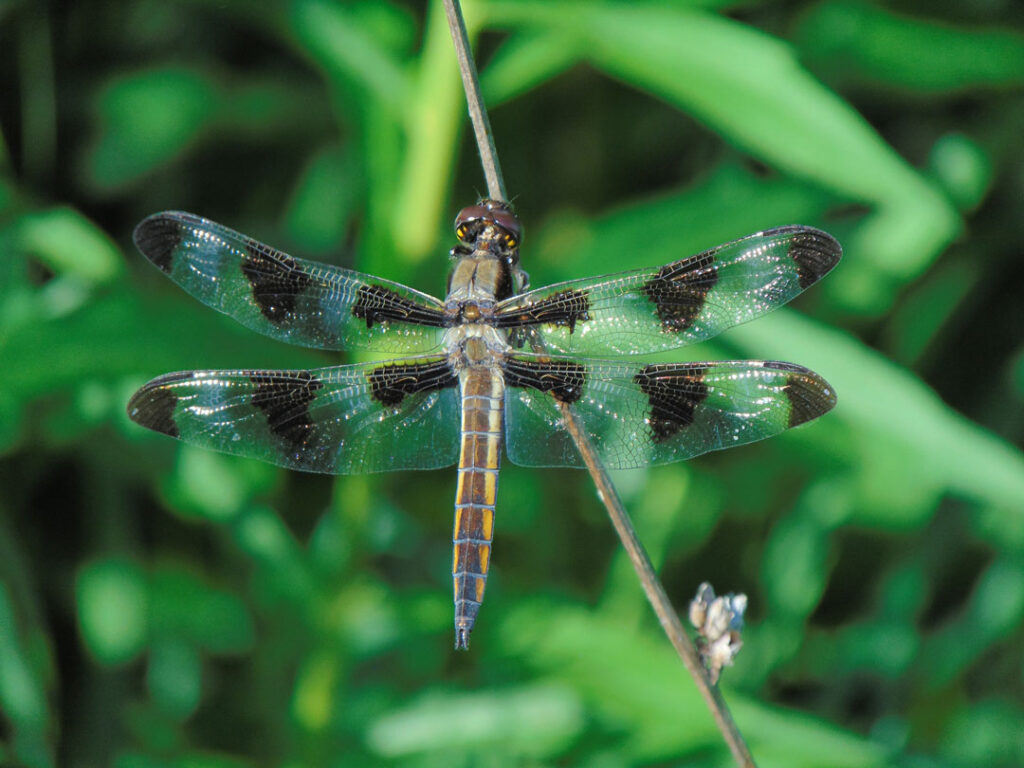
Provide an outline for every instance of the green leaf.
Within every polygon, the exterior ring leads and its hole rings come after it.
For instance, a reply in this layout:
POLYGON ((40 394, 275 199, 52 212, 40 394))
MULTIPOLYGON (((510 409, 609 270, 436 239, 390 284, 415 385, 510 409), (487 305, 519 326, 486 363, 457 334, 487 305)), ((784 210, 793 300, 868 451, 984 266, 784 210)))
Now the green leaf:
MULTIPOLYGON (((679 760, 680 755, 715 755, 725 759, 725 747, 711 716, 671 647, 650 623, 650 631, 639 634, 636 626, 589 613, 577 606, 534 599, 508 612, 501 621, 501 637, 506 647, 547 679, 567 685, 583 697, 589 715, 617 724, 626 737, 625 751, 634 763, 679 760)), ((765 706, 739 693, 726 694, 737 724, 759 759, 795 767, 818 768, 822 755, 829 755, 830 766, 878 766, 882 755, 875 745, 811 718, 765 706)))
POLYGON ((929 160, 929 166, 932 173, 939 181, 952 199, 963 209, 972 209, 981 203, 988 192, 993 179, 993 160, 986 149, 968 137, 958 133, 951 133, 943 136, 933 145, 929 160))
POLYGON ((928 273, 923 280, 904 296, 903 300, 887 317, 885 334, 886 340, 885 347, 895 360, 908 365, 917 362, 926 352, 931 344, 948 324, 957 309, 977 286, 981 271, 976 263, 969 261, 945 261, 928 273))
POLYGON ((309 594, 313 588, 307 563, 302 548, 277 514, 265 507, 255 506, 249 508, 236 520, 232 530, 236 544, 259 568, 265 583, 263 592, 276 598, 283 596, 290 601, 299 601, 309 594))
POLYGON ((155 572, 152 579, 151 609, 153 637, 161 641, 167 638, 183 640, 209 653, 222 654, 239 654, 251 649, 254 637, 254 627, 247 608, 236 596, 225 590, 210 586, 193 573, 182 568, 165 567, 155 572))
POLYGON ((30 656, 23 642, 18 636, 19 625, 10 594, 5 584, 0 581, 0 703, 4 712, 19 730, 42 732, 49 724, 49 714, 44 684, 30 660, 30 656))
POLYGON ((1019 699, 1008 696, 998 698, 994 697, 979 701, 972 700, 958 711, 952 721, 944 725, 941 735, 941 753, 953 764, 968 766, 973 765, 999 765, 1012 766, 1024 752, 1024 731, 1019 727, 1024 715, 1019 699))
POLYGON ((297 0, 291 7, 291 20, 292 27, 303 49, 323 67, 328 77, 356 83, 394 115, 400 115, 406 100, 407 82, 401 65, 390 51, 379 45, 371 29, 366 28, 358 16, 338 4, 320 0, 297 0))
POLYGON ((92 562, 81 569, 77 578, 76 591, 79 624, 86 646, 101 664, 115 665, 125 663, 136 657, 143 649, 148 633, 148 614, 149 601, 147 581, 139 566, 123 558, 110 558, 92 562))
POLYGON ((340 668, 340 655, 333 649, 327 652, 322 652, 310 655, 297 673, 292 705, 293 716, 299 725, 310 732, 321 732, 329 725, 332 713, 336 705, 335 694, 339 686, 340 668))
POLYGON ((582 729, 583 721, 580 703, 572 691, 564 686, 548 684, 508 689, 492 693, 426 693, 412 703, 377 720, 366 735, 370 749, 382 756, 395 757, 422 752, 434 752, 498 750, 503 756, 513 754, 538 758, 560 754, 582 729))
POLYGON ((808 616, 821 598, 827 584, 827 569, 828 543, 826 533, 817 521, 806 519, 798 514, 793 514, 782 520, 773 528, 767 541, 762 563, 762 583, 770 609, 774 612, 800 617, 808 616))
POLYGON ((99 135, 88 156, 88 171, 93 182, 101 189, 114 190, 130 184, 182 153, 208 124, 215 112, 219 91, 207 73, 194 69, 169 67, 140 72, 113 80, 101 93, 98 100, 99 135))
POLYGON ((226 522, 240 514, 253 495, 271 486, 277 473, 273 467, 262 463, 201 449, 188 445, 181 445, 173 474, 167 486, 167 493, 174 509, 179 512, 207 519, 213 522, 226 522))
POLYGON ((867 3, 836 0, 817 5, 803 19, 797 30, 796 42, 812 61, 828 72, 840 74, 842 78, 868 81, 873 87, 909 89, 926 93, 955 93, 981 88, 1006 88, 1024 84, 1024 34, 1006 29, 978 29, 919 19, 867 3))
POLYGON ((946 687, 973 665, 978 663, 992 646, 1019 631, 1021 616, 1024 612, 1024 567, 1018 557, 998 559, 982 574, 972 594, 966 610, 928 639, 920 655, 927 660, 927 684, 932 691, 946 687))
POLYGON ((221 90, 210 132, 229 143, 294 141, 306 134, 317 137, 333 128, 332 116, 319 88, 299 78, 280 76, 261 79, 248 79, 221 90))
MULTIPOLYGON (((403 106, 403 124, 407 140, 403 164, 390 214, 390 234, 399 258, 414 263, 435 255, 439 230, 436 225, 441 221, 449 190, 457 140, 464 122, 465 102, 457 69, 452 66, 450 37, 442 6, 436 3, 429 6, 423 53, 419 59, 408 101, 403 106), (417 225, 410 229, 408 216, 415 210, 417 225)), ((470 19, 470 37, 476 36, 470 19)))
POLYGON ((43 262, 55 273, 75 277, 89 284, 100 284, 109 282, 121 272, 123 260, 120 250, 107 234, 80 213, 68 207, 58 207, 43 211, 21 215, 17 224, 18 247, 43 262))
POLYGON ((156 640, 150 650, 147 671, 147 684, 151 694, 164 711, 168 712, 178 719, 184 720, 194 713, 200 702, 202 690, 201 681, 201 665, 199 655, 191 645, 176 638, 163 637, 156 640))
POLYGON ((568 69, 580 60, 582 54, 565 35, 538 30, 522 30, 511 34, 496 51, 480 75, 480 83, 485 103, 492 109, 499 104, 527 92, 568 69))
POLYGON ((285 217, 286 226, 290 237, 306 251, 313 253, 323 253, 337 250, 349 227, 364 188, 357 156, 342 147, 330 146, 319 149, 311 158, 296 186, 285 217))
POLYGON ((805 72, 788 45, 759 31, 713 14, 647 3, 615 4, 589 4, 570 1, 545 3, 528 2, 492 3, 489 18, 497 23, 559 30, 597 66, 688 111, 751 153, 790 173, 812 179, 822 186, 854 199, 886 203, 922 188, 921 180, 854 110, 805 72))
POLYGON ((571 46, 584 50, 590 62, 612 75, 656 95, 701 120, 732 143, 779 170, 810 181, 848 199, 877 206, 877 210, 848 245, 870 258, 876 267, 900 276, 919 274, 955 236, 961 226, 959 218, 946 199, 923 179, 846 103, 822 85, 800 66, 791 48, 777 39, 728 19, 701 12, 650 4, 584 4, 570 0, 562 2, 493 2, 488 17, 500 25, 561 31, 571 46))

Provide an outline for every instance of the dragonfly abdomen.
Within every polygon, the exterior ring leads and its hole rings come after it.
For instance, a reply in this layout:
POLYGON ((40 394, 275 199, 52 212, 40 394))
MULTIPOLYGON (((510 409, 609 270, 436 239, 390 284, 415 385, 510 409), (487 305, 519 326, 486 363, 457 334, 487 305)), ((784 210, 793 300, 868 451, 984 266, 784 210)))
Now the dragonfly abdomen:
POLYGON ((453 572, 455 612, 456 649, 465 649, 483 598, 489 566, 503 426, 504 381, 499 373, 486 367, 471 367, 461 373, 462 415, 461 448, 455 504, 453 572))

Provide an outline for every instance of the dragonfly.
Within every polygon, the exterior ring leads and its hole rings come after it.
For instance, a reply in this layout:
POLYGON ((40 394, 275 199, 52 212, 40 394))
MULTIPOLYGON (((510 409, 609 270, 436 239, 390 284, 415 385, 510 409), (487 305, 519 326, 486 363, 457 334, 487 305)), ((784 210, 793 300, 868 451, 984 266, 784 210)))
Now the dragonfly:
POLYGON ((571 409, 601 463, 608 469, 635 468, 672 462, 766 438, 826 414, 836 403, 835 391, 821 376, 797 364, 766 360, 665 363, 631 359, 699 342, 787 303, 834 268, 841 257, 841 245, 827 233, 808 226, 787 226, 766 230, 662 266, 564 282, 532 290, 518 260, 523 228, 508 202, 484 199, 457 214, 446 299, 442 300, 397 283, 344 268, 298 259, 205 218, 185 212, 162 212, 144 219, 134 231, 134 242, 145 257, 192 296, 250 328, 275 339, 325 350, 369 350, 399 356, 390 360, 297 370, 194 370, 165 374, 148 382, 129 399, 128 414, 137 424, 192 444, 308 472, 348 474, 458 466, 454 511, 453 566, 455 648, 466 649, 483 599, 491 556, 499 464, 503 447, 512 463, 534 467, 583 467, 584 461, 566 426, 564 409, 571 409))

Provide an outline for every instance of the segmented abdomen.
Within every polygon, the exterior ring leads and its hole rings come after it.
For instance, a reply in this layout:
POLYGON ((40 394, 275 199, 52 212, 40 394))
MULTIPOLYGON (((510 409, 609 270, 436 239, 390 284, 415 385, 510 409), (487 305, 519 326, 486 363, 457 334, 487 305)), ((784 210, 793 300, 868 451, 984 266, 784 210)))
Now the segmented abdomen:
POLYGON ((486 368, 468 368, 459 375, 462 400, 462 436, 455 504, 453 576, 454 586, 456 648, 466 648, 484 593, 490 557, 503 425, 504 382, 499 372, 486 368))

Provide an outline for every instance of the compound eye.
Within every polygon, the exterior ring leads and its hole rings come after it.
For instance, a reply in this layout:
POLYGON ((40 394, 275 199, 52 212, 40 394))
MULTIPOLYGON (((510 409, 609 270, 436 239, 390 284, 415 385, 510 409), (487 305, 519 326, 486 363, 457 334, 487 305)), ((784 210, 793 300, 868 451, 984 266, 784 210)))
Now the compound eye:
POLYGON ((490 213, 486 207, 480 204, 464 208, 457 216, 454 223, 455 233, 458 239, 465 243, 472 243, 479 232, 480 227, 480 223, 483 219, 489 218, 490 213))
POLYGON ((507 203, 485 199, 475 205, 462 209, 455 220, 455 233, 459 240, 467 244, 473 244, 483 228, 490 225, 499 229, 504 237, 504 245, 508 248, 516 248, 521 240, 521 227, 517 218, 507 203))
POLYGON ((509 247, 517 247, 521 239, 522 235, 519 220, 511 210, 507 208, 491 209, 490 216, 492 221, 506 233, 506 245, 509 247))

